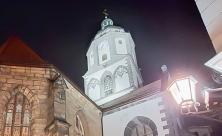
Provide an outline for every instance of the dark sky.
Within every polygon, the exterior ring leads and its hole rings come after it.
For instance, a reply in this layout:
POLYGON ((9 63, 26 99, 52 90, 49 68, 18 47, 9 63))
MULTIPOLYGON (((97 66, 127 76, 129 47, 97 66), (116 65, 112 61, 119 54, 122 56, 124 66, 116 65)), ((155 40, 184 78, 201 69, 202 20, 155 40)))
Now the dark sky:
POLYGON ((105 7, 109 12, 110 16, 113 20, 115 25, 122 26, 126 31, 130 31, 136 45, 136 49, 138 64, 141 70, 145 85, 159 78, 160 68, 161 64, 167 64, 172 73, 184 71, 190 71, 199 74, 204 68, 203 64, 215 54, 214 50, 209 38, 196 6, 194 0, 146 0, 142 1, 136 0, 104 0, 98 1, 92 0, 86 1, 66 0, 45 2, 47 1, 30 1, 32 0, 14 2, 3 0, 0 5, 0 42, 3 43, 10 35, 17 35, 39 54, 43 58, 49 62, 54 64, 79 86, 83 89, 83 81, 82 76, 87 70, 87 64, 85 55, 91 40, 100 28, 100 24, 103 19, 102 11, 105 7))

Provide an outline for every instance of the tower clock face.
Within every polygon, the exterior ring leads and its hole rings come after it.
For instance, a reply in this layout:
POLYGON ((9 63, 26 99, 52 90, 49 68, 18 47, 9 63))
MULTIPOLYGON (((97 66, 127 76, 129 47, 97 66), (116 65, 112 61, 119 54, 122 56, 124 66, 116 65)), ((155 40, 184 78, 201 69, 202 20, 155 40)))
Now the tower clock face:
POLYGON ((110 51, 108 41, 102 41, 98 46, 98 51, 99 59, 99 63, 102 64, 110 60, 110 51))

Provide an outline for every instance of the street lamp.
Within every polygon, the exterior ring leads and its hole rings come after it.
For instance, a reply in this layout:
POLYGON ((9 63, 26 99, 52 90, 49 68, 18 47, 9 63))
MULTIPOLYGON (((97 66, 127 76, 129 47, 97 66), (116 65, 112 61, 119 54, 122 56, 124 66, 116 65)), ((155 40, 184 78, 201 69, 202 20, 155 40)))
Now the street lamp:
POLYGON ((175 80, 172 82, 168 88, 168 89, 177 103, 180 107, 181 109, 181 113, 184 114, 188 114, 192 112, 196 112, 198 111, 197 106, 201 105, 196 101, 196 87, 197 81, 194 77, 190 75, 191 76, 186 76, 175 80))
MULTIPOLYGON (((167 70, 166 66, 162 66, 161 69, 164 77, 168 77, 166 78, 162 78, 161 83, 162 83, 162 80, 167 80, 164 83, 167 81, 166 85, 167 87, 160 87, 162 88, 166 88, 163 90, 166 90, 172 95, 173 99, 177 104, 180 109, 180 114, 177 109, 173 110, 173 115, 175 115, 175 118, 179 129, 176 131, 176 135, 180 136, 189 135, 203 134, 203 131, 206 131, 205 135, 210 135, 211 133, 207 128, 206 130, 206 126, 200 125, 194 127, 198 129, 194 131, 193 132, 192 128, 186 126, 186 119, 190 117, 191 118, 201 118, 205 120, 207 120, 211 122, 222 123, 222 88, 216 88, 214 89, 208 88, 197 90, 202 92, 201 96, 199 92, 197 95, 196 93, 197 89, 197 80, 192 76, 191 75, 187 76, 181 76, 175 80, 172 81, 172 78, 168 75, 170 75, 168 71, 167 70), (196 100, 198 99, 196 98, 201 98, 201 99, 196 100), (201 106, 200 104, 199 102, 201 102, 201 106), (200 95, 197 97, 198 94, 200 95)), ((209 128, 214 127, 208 123, 207 127, 209 128)), ((221 76, 222 72, 222 71, 218 71, 221 76)), ((222 56, 220 56, 221 60, 222 62, 222 56)), ((216 63, 218 64, 222 64, 222 63, 216 63)), ((161 84, 162 85, 166 86, 165 85, 165 84, 161 84)), ((218 65, 218 66, 222 66, 222 65, 218 65)))

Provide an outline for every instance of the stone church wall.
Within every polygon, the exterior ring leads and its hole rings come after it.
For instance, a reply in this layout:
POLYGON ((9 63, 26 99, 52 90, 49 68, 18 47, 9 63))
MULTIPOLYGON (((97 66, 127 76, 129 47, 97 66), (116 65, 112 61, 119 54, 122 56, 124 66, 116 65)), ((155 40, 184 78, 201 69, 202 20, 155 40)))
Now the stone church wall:
MULTIPOLYGON (((46 128, 53 119, 51 112, 60 111, 57 105, 56 111, 52 106, 53 98, 49 96, 52 92, 53 81, 56 74, 61 74, 52 67, 46 68, 25 67, 0 65, 0 136, 2 136, 4 129, 6 111, 6 107, 10 99, 18 92, 22 93, 26 97, 30 104, 31 108, 31 125, 30 123, 31 136, 50 136, 51 134, 46 131, 46 128)), ((102 114, 94 104, 82 94, 78 91, 76 87, 67 82, 68 89, 66 89, 66 97, 65 101, 66 106, 65 111, 66 120, 69 124, 69 136, 76 136, 75 125, 75 116, 78 115, 81 119, 85 133, 85 136, 101 136, 101 116, 102 114)))
POLYGON ((13 66, 9 66, 1 65, 0 68, 0 122, 0 135, 2 135, 3 131, 4 121, 5 107, 8 102, 13 95, 17 92, 20 92, 26 96, 31 106, 32 113, 31 130, 31 135, 34 136, 44 136, 45 134, 44 130, 46 125, 47 117, 47 111, 48 106, 47 101, 47 96, 49 91, 49 87, 50 83, 48 79, 50 78, 50 69, 46 68, 21 67, 13 66))
POLYGON ((67 122, 74 125, 71 125, 70 127, 70 131, 69 129, 70 136, 74 136, 76 135, 75 126, 75 121, 76 123, 75 117, 76 115, 80 116, 81 122, 82 120, 84 130, 85 132, 85 136, 102 136, 102 126, 101 122, 102 114, 100 110, 88 99, 84 98, 86 97, 78 91, 72 85, 67 82, 67 85, 69 89, 66 92, 67 99, 66 102, 66 114, 67 122))

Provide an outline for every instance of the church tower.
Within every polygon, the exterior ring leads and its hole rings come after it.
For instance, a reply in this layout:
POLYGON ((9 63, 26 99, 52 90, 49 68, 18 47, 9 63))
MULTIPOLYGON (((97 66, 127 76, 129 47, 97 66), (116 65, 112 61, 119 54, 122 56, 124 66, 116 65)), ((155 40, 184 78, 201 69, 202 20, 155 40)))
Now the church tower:
POLYGON ((118 26, 113 26, 113 21, 109 18, 107 13, 105 13, 105 18, 101 24, 101 30, 97 32, 97 33, 91 43, 86 55, 87 56, 88 70, 84 76, 83 75, 84 80, 85 92, 91 99, 99 105, 101 105, 120 97, 136 89, 142 85, 142 79, 137 63, 135 51, 135 45, 130 33, 125 31, 124 29, 118 26))

